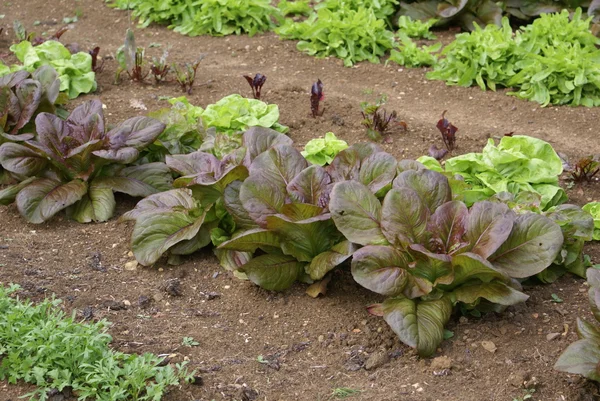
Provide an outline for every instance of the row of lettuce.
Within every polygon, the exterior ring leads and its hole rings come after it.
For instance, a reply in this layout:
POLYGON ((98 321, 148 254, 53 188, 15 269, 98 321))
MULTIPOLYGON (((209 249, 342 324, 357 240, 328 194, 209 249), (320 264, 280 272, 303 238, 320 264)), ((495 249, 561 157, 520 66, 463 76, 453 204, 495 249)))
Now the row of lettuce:
MULTIPOLYGON (((435 21, 422 22, 403 15, 392 21, 391 16, 394 9, 389 3, 327 0, 308 8, 306 19, 301 21, 287 17, 275 31, 284 39, 298 40, 297 49, 319 57, 333 56, 341 58, 347 67, 361 61, 379 62, 381 57, 389 53, 388 60, 408 67, 435 66, 427 75, 428 79, 443 80, 449 85, 469 86, 478 85, 481 89, 514 88, 508 94, 533 101, 545 106, 551 104, 581 105, 590 107, 600 105, 600 40, 590 32, 591 17, 583 20, 580 8, 571 16, 566 10, 555 14, 543 14, 531 24, 521 28, 514 33, 506 17, 497 24, 487 25, 484 29, 475 24, 473 32, 460 34, 439 54, 441 43, 419 46, 411 38, 435 39, 429 30, 435 21)), ((70 99, 97 89, 92 56, 85 52, 70 53, 69 49, 56 40, 48 40, 38 44, 24 40, 10 47, 20 63, 9 66, 0 63, 0 76, 19 70, 31 72, 44 65, 52 66, 59 74, 61 91, 70 99)), ((119 8, 134 7, 142 25, 168 20, 161 17, 157 20, 146 16, 144 12, 157 13, 156 9, 143 7, 149 0, 127 0, 126 4, 116 3, 119 8)), ((271 24, 268 1, 264 7, 248 4, 249 10, 243 17, 255 24, 263 20, 271 24), (264 11, 259 18, 255 9, 264 11)), ((259 28, 249 28, 242 24, 235 30, 224 30, 222 34, 247 32, 253 35, 259 28)), ((210 26, 223 24, 214 18, 225 18, 231 14, 210 13, 210 26)), ((175 29, 187 34, 216 33, 210 30, 189 31, 174 24, 175 29)), ((296 5, 305 3, 280 2, 279 6, 287 12, 296 5)), ((219 0, 229 10, 232 6, 229 1, 219 0)), ((125 61, 116 54, 121 65, 125 61)), ((199 27, 197 20, 192 26, 199 27)), ((243 7, 235 13, 242 13, 243 7)))
POLYGON ((440 79, 451 85, 469 86, 477 84, 484 90, 498 87, 515 88, 510 94, 542 104, 560 104, 592 106, 600 106, 600 50, 595 46, 600 43, 591 31, 591 25, 596 18, 596 4, 589 5, 587 19, 583 19, 581 7, 571 14, 565 8, 581 6, 574 3, 562 4, 558 2, 542 7, 535 2, 528 3, 527 7, 520 7, 510 2, 503 4, 489 1, 459 2, 431 1, 398 4, 397 0, 373 1, 341 0, 321 0, 311 6, 307 1, 280 1, 276 9, 268 0, 247 0, 243 2, 223 0, 204 2, 200 5, 179 0, 115 0, 112 5, 121 9, 131 9, 143 27, 152 23, 167 24, 176 31, 188 35, 222 35, 246 33, 250 34, 273 29, 282 39, 297 40, 299 50, 318 57, 334 56, 343 60, 346 67, 361 61, 380 62, 381 57, 389 54, 388 60, 409 67, 434 66, 434 71, 427 75, 429 79, 440 79), (438 57, 442 44, 419 45, 411 38, 436 39, 429 29, 434 25, 445 25, 453 20, 459 21, 473 32, 460 34, 438 57), (529 16, 541 16, 530 24, 519 29, 514 35, 508 19, 503 13, 523 21, 529 16))
POLYGON ((350 264, 353 277, 361 285, 387 298, 368 310, 383 317, 404 343, 416 348, 421 355, 432 355, 443 338, 444 328, 456 304, 464 310, 497 311, 526 299, 520 283, 532 277, 549 283, 567 271, 582 276, 591 263, 583 254, 583 244, 594 237, 594 217, 576 205, 565 204, 567 196, 557 183, 562 170, 561 160, 547 142, 525 136, 504 137, 497 145, 491 140, 481 153, 470 153, 447 160, 443 167, 434 159, 398 160, 371 142, 346 147, 331 134, 308 145, 303 156, 285 133, 288 128, 280 124, 277 106, 233 95, 203 109, 180 98, 171 100, 172 107, 153 113, 153 117, 135 117, 108 128, 100 100, 90 100, 77 107, 63 119, 58 114, 59 75, 49 67, 42 67, 31 74, 21 71, 0 78, 2 102, 13 105, 1 114, 0 161, 4 181, 12 183, 0 191, 0 204, 14 203, 27 222, 43 223, 62 211, 78 222, 106 221, 114 215, 116 191, 143 199, 120 219, 134 221, 131 244, 136 259, 143 265, 152 265, 165 256, 170 263, 180 263, 181 257, 212 246, 223 268, 268 290, 284 290, 297 281, 309 283, 324 279, 334 268, 350 264))

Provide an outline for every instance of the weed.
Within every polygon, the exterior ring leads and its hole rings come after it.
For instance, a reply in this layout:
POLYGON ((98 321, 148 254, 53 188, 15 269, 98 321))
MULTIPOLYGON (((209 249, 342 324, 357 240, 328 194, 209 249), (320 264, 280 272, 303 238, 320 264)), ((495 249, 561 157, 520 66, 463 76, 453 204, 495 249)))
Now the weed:
POLYGON ((339 387, 341 388, 335 388, 332 392, 331 396, 337 398, 341 399, 356 395, 357 394, 362 393, 360 392, 362 391, 344 387, 339 387))
POLYGON ((200 345, 199 342, 195 341, 193 337, 183 337, 182 345, 185 346, 190 347, 194 347, 200 345))
POLYGON ((180 68, 175 62, 172 66, 172 69, 176 75, 176 79, 180 86, 183 92, 187 93, 188 95, 191 94, 192 90, 196 77, 197 70, 201 61, 205 56, 203 53, 195 62, 191 63, 186 63, 180 68))
POLYGON ((3 363, 0 367, 0 379, 15 383, 20 380, 35 384, 38 388, 23 397, 42 400, 47 399, 49 390, 70 388, 79 399, 93 399, 115 401, 160 399, 169 386, 178 385, 182 379, 188 382, 194 381, 194 372, 188 374, 185 363, 161 367, 161 359, 151 354, 135 355, 114 351, 108 346, 112 339, 107 332, 110 323, 105 320, 91 324, 75 322, 75 311, 70 318, 59 308, 60 300, 45 300, 36 306, 15 296, 20 288, 16 284, 6 288, 0 285, 0 340, 3 363))

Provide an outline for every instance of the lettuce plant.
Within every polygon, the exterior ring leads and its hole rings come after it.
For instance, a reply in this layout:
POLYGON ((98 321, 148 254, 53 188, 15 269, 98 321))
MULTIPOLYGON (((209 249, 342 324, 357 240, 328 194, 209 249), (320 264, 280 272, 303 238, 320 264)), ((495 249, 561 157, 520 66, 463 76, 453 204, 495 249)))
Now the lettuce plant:
POLYGON ((398 32, 403 34, 410 38, 426 39, 431 40, 435 40, 436 36, 430 32, 430 28, 438 21, 434 18, 425 21, 417 20, 413 20, 410 16, 402 15, 398 19, 398 32))
POLYGON ((301 152, 302 156, 306 158, 308 162, 318 165, 323 166, 331 163, 337 154, 344 149, 348 148, 348 144, 344 141, 337 138, 334 133, 330 132, 325 134, 324 138, 318 138, 312 139, 305 145, 304 150, 301 152))
POLYGON ((315 5, 315 10, 326 9, 335 12, 350 10, 357 11, 361 8, 371 9, 376 18, 384 20, 391 26, 390 18, 396 13, 396 6, 400 3, 396 0, 322 0, 315 5))
POLYGON ((480 200, 485 200, 497 193, 504 192, 509 192, 516 195, 520 192, 535 192, 541 195, 541 209, 546 210, 551 207, 564 203, 567 199, 565 191, 558 184, 558 177, 563 171, 562 161, 548 142, 532 137, 515 135, 511 137, 505 135, 497 146, 491 138, 481 153, 469 153, 448 159, 443 170, 439 162, 432 158, 424 157, 418 159, 429 168, 438 171, 445 171, 449 176, 460 175, 464 181, 464 189, 461 194, 468 205, 480 200))
MULTIPOLYGON (((600 326, 592 324, 582 318, 577 318, 577 332, 579 336, 579 340, 569 345, 565 351, 560 356, 554 366, 554 369, 564 372, 582 375, 587 378, 595 381, 600 382, 600 326)), ((600 322, 600 270, 593 268, 587 269, 587 281, 590 286, 589 293, 589 301, 593 315, 597 322, 600 322)))
POLYGON ((255 158, 249 169, 249 176, 241 185, 228 188, 225 194, 225 206, 236 221, 244 222, 244 229, 234 233, 232 239, 221 244, 218 250, 244 252, 247 258, 260 250, 260 254, 235 269, 243 273, 254 283, 269 290, 282 290, 289 287, 297 280, 305 281, 322 279, 327 273, 349 258, 357 247, 345 239, 335 227, 328 209, 330 189, 335 182, 352 180, 369 185, 370 190, 382 196, 389 189, 399 166, 394 157, 372 144, 357 144, 340 152, 327 168, 316 165, 309 166, 301 154, 289 145, 278 145, 255 158))
POLYGON ((366 185, 353 181, 337 183, 332 189, 329 207, 335 225, 348 241, 364 246, 353 254, 352 273, 355 280, 366 288, 388 297, 383 303, 369 307, 372 313, 381 315, 404 343, 417 349, 421 356, 432 355, 443 340, 444 327, 451 315, 453 306, 460 303, 469 308, 498 308, 525 301, 529 297, 521 292, 517 279, 533 276, 548 267, 556 257, 562 245, 563 237, 559 226, 548 218, 534 213, 516 215, 504 204, 478 201, 470 209, 462 202, 453 199, 448 179, 439 172, 422 169, 402 171, 394 180, 391 188, 381 202, 366 185))
POLYGON ((376 17, 373 9, 362 7, 355 9, 342 7, 334 10, 325 7, 320 9, 303 22, 295 22, 289 19, 275 31, 284 39, 298 40, 297 49, 308 54, 319 57, 334 56, 344 60, 344 66, 352 66, 354 63, 367 60, 373 63, 380 63, 379 58, 394 46, 394 34, 386 28, 386 22, 376 17))
MULTIPOLYGON (((226 208, 226 200, 248 176, 248 168, 256 157, 277 144, 291 144, 291 139, 273 130, 259 127, 248 129, 242 136, 242 147, 220 159, 211 154, 199 151, 184 155, 166 156, 166 163, 174 172, 181 176, 174 181, 175 190, 154 194, 140 201, 133 210, 125 214, 121 219, 135 221, 131 242, 133 252, 138 262, 144 265, 152 265, 164 255, 169 255, 168 263, 176 264, 181 255, 188 255, 210 244, 217 245, 228 239, 236 230, 246 226, 246 222, 240 219, 233 219, 236 215, 226 208)), ((224 265, 228 266, 227 261, 236 266, 248 257, 245 253, 225 253, 216 251, 224 265)))
POLYGON ((277 6, 283 16, 292 15, 304 15, 308 16, 312 12, 312 8, 309 0, 300 0, 292 1, 282 0, 278 2, 277 6))
POLYGON ((43 66, 31 73, 24 71, 19 71, 0 77, 0 132, 3 138, 0 138, 0 144, 3 140, 11 140, 15 141, 31 139, 35 131, 34 120, 39 113, 44 112, 55 114, 63 114, 60 106, 66 102, 65 96, 60 96, 59 88, 60 84, 56 71, 51 66, 43 66))
POLYGON ((590 202, 583 206, 583 210, 591 214, 593 218, 594 222, 594 226, 593 239, 596 240, 600 240, 600 202, 590 202))
POLYGON ((278 106, 273 104, 269 105, 259 100, 245 98, 239 95, 229 95, 203 109, 202 107, 193 105, 184 97, 170 99, 171 108, 165 108, 149 114, 166 125, 166 129, 152 146, 148 148, 144 156, 146 160, 157 161, 164 161, 165 155, 189 153, 198 150, 211 153, 221 159, 242 145, 242 133, 252 127, 270 128, 285 134, 289 128, 278 122, 279 118, 279 111, 278 106))
POLYGON ((133 16, 139 18, 140 25, 145 27, 154 22, 161 24, 167 24, 177 32, 185 35, 194 36, 209 34, 215 36, 246 33, 252 36, 257 33, 269 30, 273 25, 272 16, 279 17, 279 10, 271 5, 269 0, 211 0, 200 2, 192 2, 181 0, 115 0, 112 4, 116 9, 133 9, 133 16))
POLYGON ((417 46, 417 44, 408 37, 401 33, 399 37, 400 42, 396 44, 395 48, 391 50, 388 61, 393 61, 400 65, 412 68, 424 66, 431 66, 437 64, 437 57, 434 53, 438 52, 442 46, 440 42, 430 46, 417 46))
POLYGON ((10 47, 11 50, 23 65, 16 65, 11 67, 11 70, 18 70, 22 69, 33 72, 41 66, 48 65, 52 67, 57 71, 60 81, 60 91, 66 93, 71 100, 83 93, 89 93, 96 90, 95 72, 92 69, 92 57, 89 53, 81 52, 72 55, 70 51, 63 45, 59 42, 50 40, 34 47, 29 41, 23 41, 10 47))
POLYGON ((114 191, 142 197, 171 188, 172 179, 169 169, 162 163, 151 163, 143 165, 131 165, 138 159, 140 151, 154 141, 165 127, 162 123, 147 117, 136 117, 122 122, 106 133, 101 101, 91 100, 75 108, 65 121, 54 115, 45 112, 38 114, 35 121, 37 136, 33 139, 18 143, 5 143, 0 146, 0 163, 5 170, 24 178, 21 182, 6 188, 0 192, 0 203, 7 204, 16 201, 19 212, 28 222, 38 224, 48 220, 61 210, 66 209, 68 216, 79 222, 106 221, 113 215, 115 206, 114 191))
POLYGON ((516 44, 512 38, 513 32, 508 20, 504 17, 501 28, 495 25, 488 25, 483 28, 476 24, 474 32, 458 34, 453 42, 446 46, 441 53, 444 58, 440 59, 433 71, 427 74, 428 79, 446 80, 447 85, 455 85, 467 87, 476 84, 484 91, 487 87, 495 91, 497 84, 506 86, 509 79, 516 75, 516 44))
POLYGON ((255 253, 259 248, 264 254, 253 257, 237 269, 257 285, 270 290, 282 290, 288 288, 297 280, 304 280, 304 275, 309 275, 314 279, 321 279, 326 273, 351 255, 351 246, 336 229, 327 210, 328 197, 331 178, 323 167, 316 165, 308 166, 308 161, 291 145, 278 145, 256 157, 250 166, 248 178, 238 186, 230 186, 225 197, 225 206, 237 221, 244 222, 244 228, 234 234, 232 239, 221 244, 219 250, 255 253))
POLYGON ((575 274, 584 278, 586 270, 591 264, 588 259, 583 253, 584 243, 592 240, 594 228, 594 222, 592 216, 580 207, 572 204, 564 204, 552 207, 545 211, 541 211, 541 195, 534 192, 523 191, 515 195, 505 192, 494 195, 490 200, 504 203, 517 214, 534 212, 548 217, 561 227, 564 239, 562 249, 550 267, 537 274, 536 278, 545 283, 552 283, 567 272, 575 274))

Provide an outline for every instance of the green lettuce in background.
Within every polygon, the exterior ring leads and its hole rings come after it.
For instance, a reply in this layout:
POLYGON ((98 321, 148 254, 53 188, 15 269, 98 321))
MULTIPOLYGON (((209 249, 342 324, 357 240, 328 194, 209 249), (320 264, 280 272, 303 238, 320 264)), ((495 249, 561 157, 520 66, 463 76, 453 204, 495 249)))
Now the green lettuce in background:
POLYGON ((23 41, 19 43, 11 46, 10 49, 23 65, 14 65, 9 67, 0 63, 0 76, 12 72, 19 70, 25 70, 31 73, 43 65, 49 65, 55 69, 59 75, 60 83, 60 91, 66 93, 71 100, 83 93, 87 93, 95 91, 97 86, 95 79, 95 74, 92 70, 91 57, 88 53, 80 52, 72 55, 68 49, 58 41, 47 41, 35 47, 28 41, 23 41))
POLYGON ((585 205, 581 208, 591 214, 594 219, 594 227, 593 240, 600 240, 600 202, 591 202, 585 205))
POLYGON ((338 139, 333 132, 327 132, 324 138, 316 138, 309 141, 305 146, 304 151, 301 152, 302 156, 306 158, 310 163, 322 166, 326 164, 330 164, 338 153, 349 147, 346 141, 338 139))
POLYGON ((187 154, 199 150, 210 153, 220 158, 230 153, 241 146, 242 133, 251 127, 260 127, 272 129, 285 134, 289 128, 278 122, 279 118, 279 107, 274 104, 267 104, 259 100, 245 98, 237 94, 233 94, 225 97, 205 108, 191 104, 186 97, 173 98, 168 101, 173 107, 158 110, 149 114, 153 118, 157 119, 166 125, 166 129, 148 149, 144 156, 145 161, 164 161, 166 155, 181 154, 187 154))
POLYGON ((222 132, 231 133, 243 131, 249 127, 256 126, 270 128, 282 133, 286 133, 289 128, 278 123, 279 117, 279 109, 277 105, 273 104, 269 105, 259 100, 245 98, 238 94, 233 94, 223 98, 216 103, 207 106, 202 115, 202 120, 204 127, 215 127, 218 132, 222 132))
POLYGON ((497 146, 491 138, 481 153, 469 153, 448 159, 443 169, 438 161, 430 157, 422 157, 417 160, 429 168, 438 171, 444 171, 453 175, 458 174, 464 179, 465 187, 461 193, 465 202, 469 204, 486 199, 499 192, 508 192, 515 195, 521 192, 535 192, 541 196, 540 209, 545 210, 551 207, 564 203, 567 199, 565 191, 558 184, 558 177, 563 171, 562 162, 550 144, 542 140, 527 136, 514 136, 510 137, 505 135, 497 146))

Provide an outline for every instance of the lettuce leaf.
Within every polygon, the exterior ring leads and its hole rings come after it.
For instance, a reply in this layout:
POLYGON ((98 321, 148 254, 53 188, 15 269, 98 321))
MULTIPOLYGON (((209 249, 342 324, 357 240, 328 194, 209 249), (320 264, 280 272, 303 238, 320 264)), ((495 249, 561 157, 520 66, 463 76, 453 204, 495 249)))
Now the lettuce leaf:
POLYGON ((322 166, 326 164, 330 164, 338 153, 348 147, 348 145, 345 141, 337 139, 337 138, 333 132, 326 133, 324 138, 316 138, 311 140, 306 144, 304 149, 301 153, 310 163, 322 166))
MULTIPOLYGON (((72 55, 68 49, 59 42, 49 40, 35 47, 28 41, 23 41, 10 47, 11 50, 23 65, 10 67, 11 70, 23 69, 32 72, 44 65, 49 65, 57 71, 60 81, 60 91, 66 93, 71 100, 83 93, 89 93, 95 91, 97 87, 95 79, 95 74, 92 70, 92 62, 91 57, 88 53, 80 52, 72 55)), ((0 68, 0 75, 3 75, 4 68, 0 68)))
POLYGON ((594 219, 594 227, 593 240, 600 240, 600 202, 590 202, 582 207, 583 210, 591 214, 594 219))

